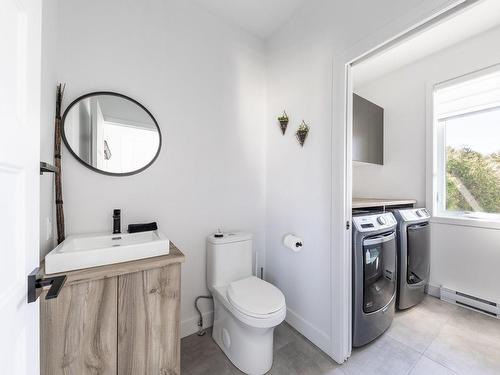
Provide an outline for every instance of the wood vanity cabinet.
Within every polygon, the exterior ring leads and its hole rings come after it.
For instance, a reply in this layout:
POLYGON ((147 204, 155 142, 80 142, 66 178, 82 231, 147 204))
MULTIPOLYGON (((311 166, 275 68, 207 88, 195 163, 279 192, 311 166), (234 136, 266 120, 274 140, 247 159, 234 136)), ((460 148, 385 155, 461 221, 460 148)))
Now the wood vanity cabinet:
POLYGON ((41 375, 169 375, 180 374, 180 286, 181 264, 184 260, 184 255, 172 244, 169 255, 66 273, 67 282, 56 299, 45 300, 45 291, 40 300, 41 354, 41 375))

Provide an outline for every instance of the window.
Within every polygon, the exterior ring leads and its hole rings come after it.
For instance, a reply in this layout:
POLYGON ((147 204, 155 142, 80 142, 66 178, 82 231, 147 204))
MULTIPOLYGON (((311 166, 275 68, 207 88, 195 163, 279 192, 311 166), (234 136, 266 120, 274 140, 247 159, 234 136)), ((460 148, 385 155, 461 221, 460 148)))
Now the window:
POLYGON ((435 208, 436 216, 461 217, 483 219, 500 220, 500 68, 495 67, 435 86, 434 95, 434 132, 435 148, 434 152, 435 178, 435 208))

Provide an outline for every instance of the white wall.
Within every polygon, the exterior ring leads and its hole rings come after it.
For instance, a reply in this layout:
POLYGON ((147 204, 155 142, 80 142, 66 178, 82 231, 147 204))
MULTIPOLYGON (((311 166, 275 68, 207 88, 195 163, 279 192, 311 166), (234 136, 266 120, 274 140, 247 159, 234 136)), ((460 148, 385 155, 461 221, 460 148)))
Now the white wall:
MULTIPOLYGON (((124 178, 113 178, 97 175, 82 167, 67 152, 63 155, 65 200, 68 233, 109 230, 111 209, 123 208, 124 222, 157 219, 161 227, 189 257, 183 271, 183 318, 194 324, 193 298, 205 290, 204 236, 219 225, 251 230, 257 234, 256 249, 267 248, 266 276, 285 292, 289 309, 288 321, 328 353, 335 355, 334 343, 344 344, 332 323, 339 320, 332 305, 348 287, 335 283, 341 279, 330 265, 350 252, 348 248, 332 248, 332 223, 344 220, 338 204, 332 203, 332 195, 342 191, 343 179, 337 178, 332 186, 332 174, 339 178, 343 164, 342 114, 333 112, 334 102, 341 108, 342 72, 333 67, 356 51, 362 53, 420 21, 454 0, 381 0, 377 2, 312 0, 305 2, 273 36, 267 44, 268 102, 266 96, 264 56, 261 42, 237 30, 229 28, 185 2, 152 0, 144 2, 110 0, 103 3, 96 0, 82 2, 60 0, 60 40, 59 80, 68 82, 66 101, 88 91, 103 89, 123 92, 143 102, 157 118, 165 137, 164 150, 155 164, 140 175, 124 178), (281 238, 288 231, 305 237, 306 245, 302 253, 291 255, 281 247, 281 238), (293 133, 303 118, 311 125, 311 133, 303 149, 296 144, 293 133), (291 121, 286 137, 280 136, 275 119, 284 108, 289 113, 291 121)), ((334 357, 343 362, 344 356, 334 357)))
MULTIPOLYGON (((385 152, 386 162, 385 166, 365 165, 355 165, 353 174, 354 194, 358 196, 381 197, 397 197, 414 198, 418 200, 418 204, 424 206, 426 201, 426 98, 428 85, 435 84, 500 62, 500 50, 495 47, 500 39, 500 28, 496 28, 451 47, 377 79, 358 88, 357 92, 385 108, 385 152)), ((432 235, 431 284, 435 286, 441 285, 483 298, 500 302, 500 274, 497 269, 500 262, 500 230, 436 223, 432 223, 432 235)))
MULTIPOLYGON (((54 161, 53 153, 54 139, 55 103, 57 81, 56 76, 57 14, 57 5, 55 1, 44 1, 42 5, 42 31, 41 92, 41 118, 40 141, 40 161, 47 162, 53 165, 54 161)), ((40 176, 40 260, 53 248, 55 239, 54 196, 54 174, 50 173, 46 173, 40 176)))
POLYGON ((491 301, 500 302, 500 275, 498 270, 500 263, 500 229, 494 229, 471 227, 438 223, 431 223, 431 273, 430 284, 437 287, 442 286, 491 301))
POLYGON ((82 94, 98 90, 116 91, 132 97, 146 106, 157 119, 163 135, 162 150, 156 162, 146 171, 130 177, 110 177, 95 173, 79 164, 64 147, 63 156, 63 188, 67 233, 110 232, 112 227, 112 209, 121 208, 124 227, 129 223, 158 221, 160 229, 186 254, 186 262, 182 268, 182 334, 196 331, 197 316, 193 306, 196 295, 207 294, 205 271, 205 237, 219 227, 224 230, 243 230, 255 233, 254 248, 262 254, 260 259, 264 260, 265 216, 264 190, 266 78, 264 46, 261 41, 238 29, 229 26, 187 1, 175 0, 126 1, 122 0, 61 0, 58 4, 59 19, 58 80, 66 83, 65 105, 82 94))
POLYGON ((422 85, 422 80, 407 80, 402 83, 396 74, 391 74, 354 90, 358 94, 384 108, 384 165, 378 165, 366 163, 353 162, 353 196, 365 198, 393 198, 414 199, 418 201, 417 205, 425 206, 426 192, 425 174, 426 170, 426 145, 425 128, 426 112, 421 110, 426 105, 425 89, 422 85))
POLYGON ((332 169, 335 177, 342 175, 344 146, 342 114, 333 112, 335 100, 341 109, 343 98, 332 96, 334 92, 343 94, 343 71, 334 71, 334 67, 341 67, 352 51, 363 53, 429 15, 438 7, 450 3, 446 1, 342 1, 315 0, 306 2, 271 39, 268 44, 269 106, 267 156, 266 278, 280 287, 286 295, 288 311, 287 320, 312 341, 339 361, 344 361, 337 347, 345 345, 344 339, 348 334, 347 324, 331 324, 341 319, 336 312, 338 301, 345 301, 341 295, 349 287, 337 276, 344 263, 334 261, 348 257, 350 250, 331 246, 337 239, 332 236, 332 218, 342 232, 343 214, 332 201, 332 197, 343 189, 344 180, 340 177, 332 182, 332 169), (306 245, 301 252, 295 254, 285 250, 281 244, 282 236, 289 232, 302 236, 306 245), (311 131, 303 149, 298 146, 293 133, 303 119, 311 125, 311 131), (284 109, 288 112, 291 121, 285 137, 281 136, 275 119, 284 109), (346 336, 340 337, 339 325, 346 336))

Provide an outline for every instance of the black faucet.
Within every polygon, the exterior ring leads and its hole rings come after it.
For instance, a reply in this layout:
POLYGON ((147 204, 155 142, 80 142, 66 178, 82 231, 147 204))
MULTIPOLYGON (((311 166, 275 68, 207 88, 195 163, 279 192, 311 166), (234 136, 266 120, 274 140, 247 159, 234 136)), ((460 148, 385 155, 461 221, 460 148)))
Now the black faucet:
POLYGON ((120 234, 121 232, 121 210, 119 209, 114 209, 113 212, 113 234, 120 234))

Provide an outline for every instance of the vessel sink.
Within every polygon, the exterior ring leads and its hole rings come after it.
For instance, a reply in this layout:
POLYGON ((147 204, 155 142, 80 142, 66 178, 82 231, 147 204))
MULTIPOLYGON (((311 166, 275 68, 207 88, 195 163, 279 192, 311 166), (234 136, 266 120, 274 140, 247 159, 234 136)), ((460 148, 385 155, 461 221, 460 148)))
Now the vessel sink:
POLYGON ((170 242, 159 230, 129 234, 100 234, 78 235, 69 236, 45 257, 45 272, 48 274, 57 273, 130 261, 169 254, 170 242))

